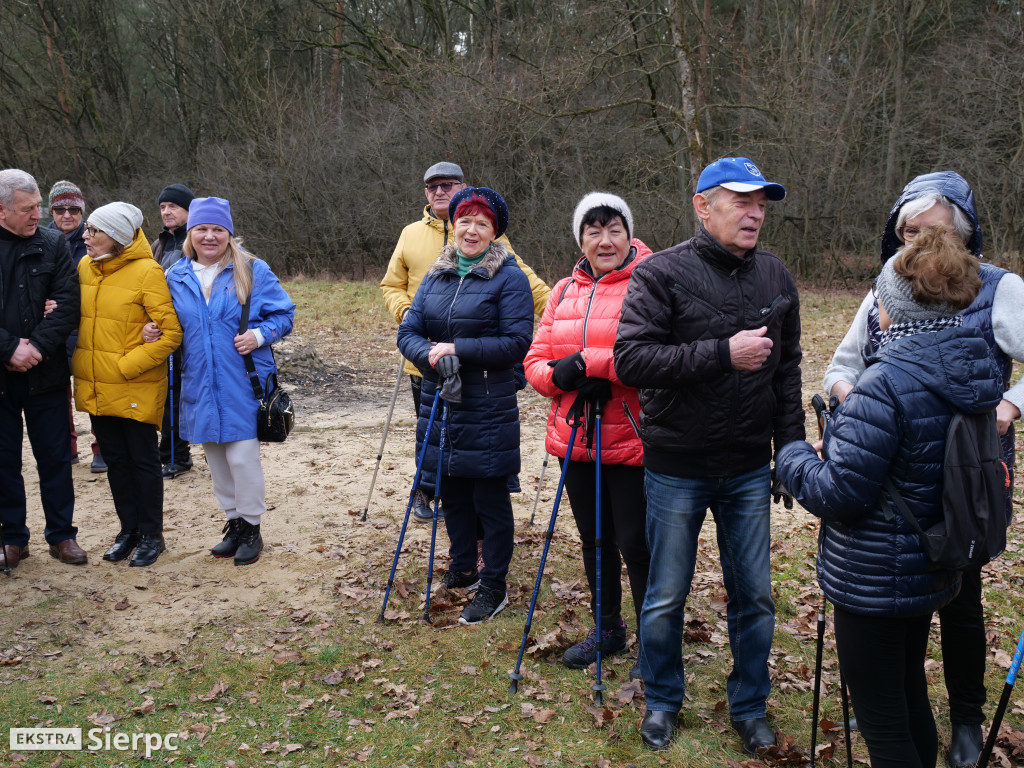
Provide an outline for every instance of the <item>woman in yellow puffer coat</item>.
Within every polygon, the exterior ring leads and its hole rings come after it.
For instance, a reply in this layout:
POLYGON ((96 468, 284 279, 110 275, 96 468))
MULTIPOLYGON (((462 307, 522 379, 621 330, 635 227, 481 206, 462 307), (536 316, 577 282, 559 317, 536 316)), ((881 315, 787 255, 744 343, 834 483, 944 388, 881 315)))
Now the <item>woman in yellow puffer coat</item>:
POLYGON ((90 413, 93 433, 104 448, 111 494, 122 527, 102 559, 114 562, 126 559, 135 550, 129 566, 151 566, 165 547, 163 536, 163 484, 157 439, 167 388, 166 359, 181 342, 182 332, 162 270, 142 232, 143 212, 129 203, 117 202, 100 207, 90 214, 84 233, 88 258, 80 260, 81 312, 78 342, 72 359, 77 409, 90 413), (152 320, 163 332, 156 343, 143 344, 142 328, 152 320))

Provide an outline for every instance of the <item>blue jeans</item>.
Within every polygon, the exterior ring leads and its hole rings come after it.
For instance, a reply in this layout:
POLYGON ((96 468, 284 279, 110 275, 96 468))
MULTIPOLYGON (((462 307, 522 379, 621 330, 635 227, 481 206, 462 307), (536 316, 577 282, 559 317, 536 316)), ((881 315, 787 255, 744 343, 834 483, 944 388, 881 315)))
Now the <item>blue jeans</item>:
POLYGON ((641 616, 640 663, 646 690, 647 710, 679 712, 685 692, 685 675, 681 649, 685 604, 694 574, 699 533, 709 507, 714 517, 725 585, 728 594, 727 621, 734 666, 726 680, 731 719, 739 721, 766 717, 766 701, 771 686, 767 662, 774 635, 774 608, 770 570, 770 470, 768 465, 734 478, 684 478, 646 471, 645 488, 647 499, 647 539, 651 557, 649 579, 641 616))

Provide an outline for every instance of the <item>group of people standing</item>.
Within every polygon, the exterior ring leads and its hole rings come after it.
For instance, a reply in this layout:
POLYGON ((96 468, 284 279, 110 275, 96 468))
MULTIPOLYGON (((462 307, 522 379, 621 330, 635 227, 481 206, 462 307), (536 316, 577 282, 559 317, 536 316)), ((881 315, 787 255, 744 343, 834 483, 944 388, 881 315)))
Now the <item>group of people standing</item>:
POLYGON ((257 405, 242 356, 251 356, 262 382, 276 370, 270 345, 291 331, 295 307, 266 263, 246 252, 235 236, 229 201, 215 197, 197 198, 180 183, 164 189, 158 200, 166 227, 152 247, 142 231, 143 212, 134 205, 118 201, 98 207, 86 216, 82 192, 68 181, 57 182, 49 198, 56 227, 39 228, 42 199, 36 180, 23 170, 0 170, 0 358, 6 363, 0 374, 0 520, 3 536, 0 567, 13 568, 30 555, 25 490, 21 474, 22 414, 37 463, 49 554, 67 564, 86 564, 88 554, 77 544, 73 516, 72 445, 67 424, 68 350, 77 409, 88 414, 107 475, 120 530, 102 559, 137 566, 152 566, 166 547, 163 532, 163 481, 191 468, 190 443, 202 443, 217 500, 227 519, 224 540, 210 551, 216 557, 232 557, 237 566, 256 562, 263 546, 260 530, 265 494, 256 429, 257 405), (80 238, 85 248, 76 260, 71 247, 80 238), (168 368, 175 375, 168 398, 168 368), (240 326, 244 308, 248 327, 240 326), (179 363, 167 364, 180 351, 179 363))
POLYGON ((700 176, 692 203, 699 223, 695 237, 655 255, 635 235, 633 213, 620 196, 598 191, 583 196, 574 213, 571 233, 582 255, 548 296, 506 241, 509 209, 497 191, 466 185, 460 166, 443 161, 426 170, 424 218, 404 230, 380 287, 399 324, 398 345, 410 366, 418 415, 417 452, 426 443, 416 518, 430 521, 428 502, 437 492, 452 548, 444 585, 476 593, 459 620, 469 625, 492 618, 507 605, 506 579, 512 555, 513 519, 508 489, 519 468, 518 364, 536 391, 552 398, 545 448, 564 464, 565 484, 580 537, 592 611, 596 613, 597 547, 603 548, 600 627, 564 653, 563 663, 577 669, 627 648, 620 575, 624 560, 636 613, 638 657, 630 675, 644 680, 646 705, 640 737, 654 751, 670 746, 687 685, 681 648, 685 604, 696 565, 698 536, 709 509, 713 516, 728 601, 727 620, 733 663, 726 685, 731 723, 749 755, 776 742, 767 714, 774 618, 770 564, 771 496, 789 493, 823 521, 817 573, 826 596, 835 605, 837 646, 872 766, 933 766, 939 750, 925 682, 924 665, 930 616, 939 610, 953 733, 946 763, 954 768, 974 765, 980 751, 986 654, 979 571, 946 571, 929 561, 909 522, 888 512, 882 483, 888 476, 925 527, 941 516, 942 450, 953 413, 994 411, 1010 468, 1013 464, 1013 426, 1024 405, 1024 384, 1010 385, 1010 362, 1024 358, 1024 280, 981 261, 981 230, 970 186, 954 172, 927 174, 909 183, 890 215, 882 237, 882 270, 826 374, 825 389, 840 399, 822 453, 805 441, 798 290, 782 260, 757 246, 768 203, 786 196, 750 159, 727 157, 710 164, 700 176), (596 488, 594 429, 600 414, 602 485, 596 488), (534 336, 531 315, 542 316, 534 336), (597 540, 598 493, 602 533, 597 540))

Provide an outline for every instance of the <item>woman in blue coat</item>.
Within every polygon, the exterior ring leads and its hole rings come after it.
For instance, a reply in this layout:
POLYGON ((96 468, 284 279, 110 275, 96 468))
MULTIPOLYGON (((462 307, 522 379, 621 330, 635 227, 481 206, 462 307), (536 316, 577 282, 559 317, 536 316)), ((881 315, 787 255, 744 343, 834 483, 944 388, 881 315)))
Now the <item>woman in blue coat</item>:
POLYGON ((224 540, 210 551, 217 558, 233 557, 236 566, 256 562, 262 548, 260 525, 265 508, 265 487, 256 432, 256 414, 258 407, 242 356, 251 355, 263 386, 276 366, 270 345, 291 332, 295 306, 267 264, 242 249, 240 241, 234 237, 229 201, 214 197, 194 199, 190 206, 183 257, 167 271, 167 282, 184 332, 180 432, 184 439, 203 445, 218 503, 227 515, 224 540), (239 335, 242 306, 248 296, 250 303, 248 330, 239 335))
POLYGON ((449 209, 455 243, 445 247, 424 279, 398 331, 398 344, 403 356, 424 373, 417 431, 417 457, 424 439, 428 444, 420 483, 431 496, 436 488, 441 419, 439 414, 428 436, 426 430, 439 379, 461 378, 461 402, 450 402, 440 490, 450 542, 451 565, 442 582, 449 588, 476 589, 476 595, 459 620, 472 625, 491 618, 507 606, 506 577, 513 550, 513 513, 506 479, 520 471, 519 423, 514 366, 522 362, 532 340, 533 302, 528 280, 505 245, 493 241, 504 233, 508 223, 508 209, 500 194, 488 188, 465 187, 452 199, 449 209), (482 527, 484 568, 477 572, 477 526, 482 527))
POLYGON ((960 573, 939 568, 927 556, 918 536, 882 491, 888 477, 925 529, 942 519, 942 476, 946 434, 954 412, 992 412, 1003 395, 982 332, 963 324, 961 312, 973 302, 981 287, 978 262, 948 227, 940 226, 923 232, 885 265, 875 283, 882 336, 877 355, 833 417, 824 439, 822 462, 808 443, 792 442, 781 449, 775 466, 783 484, 805 508, 822 519, 817 569, 820 586, 835 608, 835 631, 839 660, 849 686, 859 726, 867 744, 873 768, 934 768, 938 751, 937 733, 928 696, 924 662, 932 613, 948 603, 960 589, 960 573))

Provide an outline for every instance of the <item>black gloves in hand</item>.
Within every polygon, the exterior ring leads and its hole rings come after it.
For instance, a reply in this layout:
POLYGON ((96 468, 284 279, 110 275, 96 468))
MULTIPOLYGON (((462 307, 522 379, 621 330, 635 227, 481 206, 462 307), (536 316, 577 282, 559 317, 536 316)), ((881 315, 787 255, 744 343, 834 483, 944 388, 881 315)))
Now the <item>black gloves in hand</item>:
POLYGON ((587 378, 586 373, 586 367, 582 352, 578 352, 572 355, 556 360, 549 361, 548 365, 553 367, 552 380, 556 387, 565 391, 572 391, 578 389, 587 378))
POLYGON ((460 365, 458 356, 453 354, 441 356, 434 367, 438 374, 443 378, 449 378, 458 372, 460 365))
POLYGON ((794 498, 787 489, 783 486, 782 482, 776 475, 774 467, 771 474, 772 479, 771 486, 771 493, 773 501, 777 504, 782 502, 786 510, 793 510, 794 506, 794 498))
POLYGON ((584 381, 578 388, 579 393, 577 398, 581 398, 592 404, 603 404, 611 398, 611 383, 606 379, 594 377, 586 377, 584 381))

